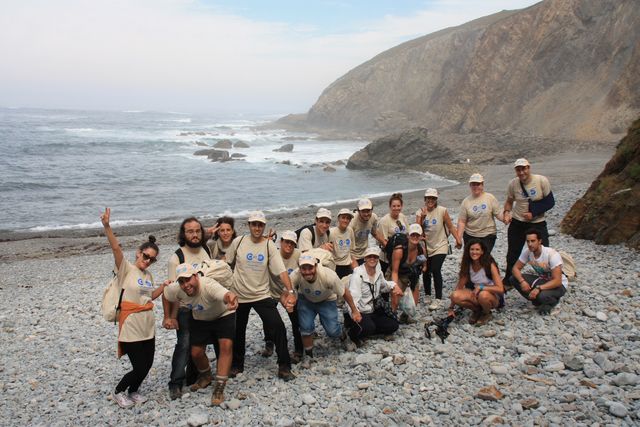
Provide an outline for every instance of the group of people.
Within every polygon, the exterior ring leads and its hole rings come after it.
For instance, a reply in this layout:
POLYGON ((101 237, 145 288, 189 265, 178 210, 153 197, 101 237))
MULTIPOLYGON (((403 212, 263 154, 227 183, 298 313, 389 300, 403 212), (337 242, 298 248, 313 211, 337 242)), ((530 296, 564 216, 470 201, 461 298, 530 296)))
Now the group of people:
POLYGON ((282 232, 278 240, 272 231, 266 232, 266 217, 262 211, 251 212, 247 221, 249 234, 237 236, 234 218, 220 217, 214 226, 206 229, 196 217, 186 218, 179 227, 178 248, 168 261, 168 279, 156 287, 148 270, 160 252, 152 236, 137 249, 134 264, 127 261, 110 226, 110 209, 100 217, 114 256, 116 274, 123 290, 119 316, 118 355, 128 354, 133 370, 124 375, 113 392, 113 399, 122 407, 130 407, 147 399, 137 391, 152 366, 155 346, 155 325, 152 299, 163 297, 163 327, 176 330, 177 340, 173 353, 169 387, 170 399, 180 398, 186 385, 193 391, 212 386, 211 404, 222 404, 226 382, 245 370, 246 330, 252 308, 263 322, 265 358, 277 352, 277 376, 286 381, 293 379, 292 362, 308 366, 313 360, 315 321, 317 317, 326 333, 349 350, 362 345, 369 336, 379 334, 390 340, 401 323, 415 323, 415 319, 398 309, 400 298, 410 298, 418 305, 420 277, 424 285, 426 302, 433 311, 441 306, 443 289, 442 266, 451 249, 450 235, 458 249, 464 246, 458 282, 450 297, 450 312, 457 305, 471 310, 470 323, 480 325, 490 321, 492 310, 504 304, 505 283, 514 288, 547 315, 566 290, 566 279, 562 275, 562 258, 549 246, 544 212, 553 206, 553 195, 546 177, 531 174, 529 161, 519 158, 514 165, 517 177, 510 182, 502 209, 494 195, 484 192, 484 178, 476 173, 469 180, 471 193, 462 203, 456 227, 445 207, 438 205, 438 190, 426 189, 423 206, 416 213, 412 224, 403 213, 403 196, 397 192, 389 198, 389 213, 378 219, 370 199, 360 199, 355 210, 340 209, 334 228, 331 210, 319 208, 312 225, 282 232), (496 219, 508 225, 507 269, 504 280, 491 253, 496 241, 496 219), (286 327, 277 308, 280 303, 290 318, 295 351, 289 353, 286 327), (206 353, 207 344, 212 344, 216 353, 216 371, 213 375, 206 353), (432 279, 436 297, 429 301, 432 279))

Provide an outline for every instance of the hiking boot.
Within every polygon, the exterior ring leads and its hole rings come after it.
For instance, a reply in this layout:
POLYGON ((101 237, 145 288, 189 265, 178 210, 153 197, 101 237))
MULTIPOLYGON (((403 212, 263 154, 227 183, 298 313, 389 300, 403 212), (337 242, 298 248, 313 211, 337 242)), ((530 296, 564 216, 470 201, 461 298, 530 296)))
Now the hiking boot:
POLYGON ((224 390, 226 385, 226 381, 222 381, 216 380, 213 392, 211 398, 211 404, 214 406, 220 406, 221 404, 224 400, 224 390))
POLYGON ((547 304, 543 304, 539 306, 538 309, 539 314, 545 316, 550 314, 552 307, 552 306, 547 304))
POLYGON ((129 397, 134 403, 139 404, 145 403, 148 399, 148 398, 136 391, 136 392, 129 393, 129 397))
POLYGON ((233 367, 232 366, 229 373, 229 377, 232 378, 234 378, 239 374, 243 372, 244 370, 243 368, 233 367))
POLYGON ((356 350, 357 348, 356 344, 351 340, 349 339, 350 340, 345 340, 343 343, 343 347, 345 351, 352 352, 356 350))
POLYGON ((261 356, 267 358, 272 356, 274 351, 275 344, 271 341, 265 341, 265 346, 261 353, 261 356))
POLYGON ((395 341, 395 336, 391 334, 388 334, 383 336, 384 341, 389 341, 387 342, 394 341, 395 341))
POLYGON ((112 394, 112 396, 113 400, 122 408, 126 409, 131 407, 135 405, 135 403, 125 392, 115 393, 115 390, 112 394))
POLYGON ((306 356, 301 362, 300 365, 301 368, 306 369, 310 369, 311 367, 311 365, 314 360, 313 356, 307 355, 306 356))
POLYGON ((469 318, 469 324, 474 325, 478 322, 478 320, 482 314, 482 312, 480 311, 473 311, 469 318))
POLYGON ((493 317, 491 312, 487 312, 489 313, 484 313, 480 315, 480 316, 475 324, 475 326, 481 326, 487 324, 493 317))
POLYGON ((212 380, 212 373, 210 369, 208 371, 202 372, 199 373, 197 381, 192 385, 191 385, 190 389, 193 393, 194 392, 200 389, 203 389, 207 387, 211 384, 212 380))
POLYGON ((182 397, 182 388, 178 386, 170 386, 169 389, 169 394, 170 400, 176 400, 182 397))
POLYGON ((277 375, 278 377, 279 378, 285 381, 289 381, 295 379, 295 375, 293 374, 288 366, 284 365, 280 365, 277 375))
POLYGON ((303 357, 302 353, 295 351, 297 352, 293 352, 290 356, 290 360, 292 364, 296 364, 300 363, 303 357))

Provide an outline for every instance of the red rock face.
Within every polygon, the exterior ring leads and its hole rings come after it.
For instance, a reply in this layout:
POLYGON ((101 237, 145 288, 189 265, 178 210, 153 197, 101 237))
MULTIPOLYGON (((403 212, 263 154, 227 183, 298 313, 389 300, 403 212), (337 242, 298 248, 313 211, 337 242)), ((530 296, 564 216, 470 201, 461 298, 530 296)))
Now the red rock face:
POLYGON ((561 226, 563 231, 578 238, 594 240, 597 244, 609 244, 624 243, 633 248, 640 249, 640 118, 632 124, 626 137, 622 139, 613 157, 606 165, 604 170, 592 184, 585 195, 574 204, 563 220, 561 226))

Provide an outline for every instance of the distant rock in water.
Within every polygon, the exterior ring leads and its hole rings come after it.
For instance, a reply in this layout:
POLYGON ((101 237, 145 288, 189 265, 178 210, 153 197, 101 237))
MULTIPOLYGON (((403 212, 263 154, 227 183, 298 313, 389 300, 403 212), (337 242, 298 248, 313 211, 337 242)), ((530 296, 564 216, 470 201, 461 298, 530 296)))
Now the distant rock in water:
POLYGON ((207 143, 199 141, 197 141, 194 143, 198 146, 205 147, 209 147, 209 145, 207 143))
POLYGON ((234 143, 233 147, 236 148, 250 148, 249 144, 246 143, 242 141, 238 141, 234 143))
POLYGON ((246 154, 238 153, 232 153, 231 156, 231 158, 243 158, 248 156, 246 154))
POLYGON ((224 140, 220 140, 214 144, 214 148, 229 149, 233 147, 233 143, 232 141, 227 139, 222 139, 224 140))
POLYGON ((417 127, 402 132, 379 138, 351 156, 347 163, 347 169, 395 169, 399 166, 403 168, 419 166, 428 161, 434 163, 452 163, 454 155, 448 148, 430 142, 428 129, 417 127))
POLYGON ((280 147, 280 148, 272 150, 275 152, 292 152, 294 148, 294 145, 289 143, 290 144, 285 144, 280 147))
POLYGON ((194 151, 194 155, 199 156, 208 156, 213 152, 218 151, 214 149, 202 149, 204 150, 199 150, 195 152, 194 151))
POLYGON ((323 171, 328 172, 336 172, 336 169, 333 167, 328 165, 323 168, 323 171))
POLYGON ((599 244, 611 244, 624 243, 629 247, 640 249, 640 118, 633 123, 625 137, 621 140, 613 157, 606 165, 604 170, 596 179, 587 191, 585 195, 574 204, 563 220, 561 226, 563 231, 577 238, 593 240, 599 244))
POLYGON ((223 162, 228 161, 231 159, 228 151, 224 150, 211 150, 207 157, 213 162, 223 162))

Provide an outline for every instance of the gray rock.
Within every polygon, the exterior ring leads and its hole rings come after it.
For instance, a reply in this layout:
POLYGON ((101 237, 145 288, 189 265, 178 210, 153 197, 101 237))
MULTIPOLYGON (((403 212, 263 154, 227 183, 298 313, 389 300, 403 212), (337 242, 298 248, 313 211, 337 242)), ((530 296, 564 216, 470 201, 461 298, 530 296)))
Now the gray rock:
POLYGON ((187 424, 192 427, 198 427, 208 423, 209 421, 209 415, 206 413, 195 413, 190 415, 187 421, 187 424))
POLYGON ((619 373, 614 377, 612 381, 615 385, 620 386, 630 385, 634 385, 638 384, 640 380, 640 376, 630 373, 619 373))
POLYGON ((230 157, 233 158, 243 158, 247 157, 247 155, 240 153, 232 153, 230 157))
POLYGON ((382 355, 380 354, 376 354, 367 353, 363 354, 358 354, 355 359, 355 364, 358 365, 366 364, 369 365, 374 364, 382 360, 382 355))
POLYGON ((606 322, 608 319, 608 317, 606 313, 599 311, 596 314, 597 321, 598 320, 602 322, 606 322))
POLYGON ((490 367, 492 373, 498 375, 505 375, 509 373, 509 369, 506 365, 498 364, 492 364, 490 367))
POLYGON ((609 409, 609 413, 617 417, 622 418, 626 417, 628 413, 628 411, 626 407, 622 404, 618 402, 610 402, 609 409))
POLYGON ((294 427, 296 424, 294 420, 290 418, 286 417, 282 418, 281 418, 276 425, 278 426, 276 427, 294 427))
POLYGON ((584 368, 584 363, 579 359, 577 357, 573 356, 568 358, 564 360, 565 367, 570 370, 573 371, 580 371, 584 368))
POLYGON ((406 356, 399 354, 393 356, 393 364, 396 365, 402 365, 408 362, 406 356))
POLYGON ((559 361, 552 361, 550 362, 544 366, 545 371, 550 372, 559 372, 564 370, 565 366, 563 362, 559 361))
POLYGON ((235 398, 234 398, 226 402, 226 407, 231 410, 235 410, 239 409, 242 403, 241 401, 235 398))
POLYGON ((584 308, 583 310, 583 314, 588 317, 593 318, 595 318, 597 314, 595 311, 589 308, 584 308))
POLYGON ((207 158, 213 162, 222 162, 230 160, 230 156, 228 151, 224 150, 213 150, 208 154, 207 158))
POLYGON ((224 140, 220 140, 215 143, 213 147, 216 148, 225 149, 229 149, 233 147, 233 144, 231 140, 225 139, 224 140))
POLYGON ((584 365, 583 371, 586 377, 590 378, 594 378, 603 376, 604 375, 604 371, 598 365, 591 363, 584 365))
POLYGON ((242 141, 238 141, 234 143, 233 147, 236 148, 250 148, 249 144, 246 143, 242 141))
POLYGON ((310 394, 306 393, 301 395, 301 399, 305 405, 310 406, 315 405, 317 402, 316 398, 310 394))
POLYGON ((289 143, 290 144, 285 144, 283 145, 279 148, 272 150, 275 152, 292 152, 294 148, 294 145, 289 143))

